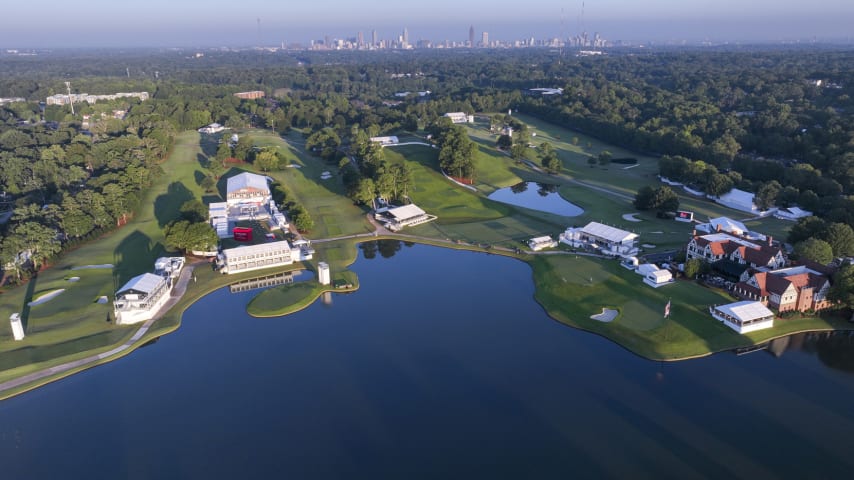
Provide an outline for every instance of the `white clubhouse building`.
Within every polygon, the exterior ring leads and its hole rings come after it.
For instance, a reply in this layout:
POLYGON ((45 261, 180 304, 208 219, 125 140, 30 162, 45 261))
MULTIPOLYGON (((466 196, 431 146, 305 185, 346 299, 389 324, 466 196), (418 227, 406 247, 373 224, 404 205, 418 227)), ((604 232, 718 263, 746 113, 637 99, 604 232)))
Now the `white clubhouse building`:
POLYGON ((113 304, 116 324, 121 325, 133 324, 145 321, 154 317, 168 300, 172 289, 178 278, 185 264, 185 259, 181 257, 160 257, 155 263, 155 273, 144 273, 133 278, 116 292, 113 304))
POLYGON ((294 262, 290 245, 286 240, 262 244, 242 246, 224 250, 218 256, 218 262, 221 273, 232 274, 281 266, 289 265, 294 262))
POLYGON ((574 248, 587 247, 597 250, 606 255, 627 257, 636 255, 638 251, 636 244, 639 236, 637 234, 606 225, 596 222, 591 222, 583 227, 571 227, 559 236, 560 242, 567 244, 574 248))
POLYGON ((217 264, 220 272, 224 274, 233 274, 290 265, 297 261, 304 261, 313 259, 314 250, 309 242, 305 240, 296 240, 292 246, 285 240, 260 244, 242 246, 223 250, 217 257, 217 264))
POLYGON ((711 307, 709 309, 712 316, 737 332, 742 334, 773 327, 773 322, 774 314, 764 305, 760 302, 756 301, 742 301, 724 305, 711 307))
POLYGON ((399 231, 405 227, 418 225, 436 220, 436 216, 428 214, 423 210, 414 204, 407 205, 394 207, 383 207, 375 210, 375 219, 383 223, 385 227, 394 232, 399 231))
POLYGON ((549 236, 544 236, 540 237, 531 238, 527 243, 529 247, 532 251, 540 251, 547 248, 553 248, 558 246, 558 242, 549 236))
POLYGON ((115 320, 117 325, 126 325, 138 323, 151 319, 168 300, 171 292, 171 283, 166 277, 150 273, 144 273, 133 278, 116 292, 114 302, 115 320))

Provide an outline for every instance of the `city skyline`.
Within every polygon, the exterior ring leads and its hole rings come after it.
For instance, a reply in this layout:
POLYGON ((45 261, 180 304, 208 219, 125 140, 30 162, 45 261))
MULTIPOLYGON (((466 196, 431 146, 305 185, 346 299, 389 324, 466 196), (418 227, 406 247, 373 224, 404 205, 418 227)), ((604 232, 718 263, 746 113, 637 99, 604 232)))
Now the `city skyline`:
POLYGON ((244 0, 239 10, 221 0, 173 2, 150 0, 144 10, 128 8, 125 4, 102 0, 92 0, 83 7, 69 7, 54 0, 49 0, 46 5, 20 2, 4 7, 4 17, 15 20, 0 30, 0 48, 115 47, 148 46, 232 46, 300 44, 323 38, 356 38, 359 32, 371 39, 375 30, 380 39, 393 40, 407 31, 409 45, 419 40, 467 42, 471 25, 479 42, 485 31, 491 41, 510 41, 522 38, 564 38, 597 32, 612 40, 636 43, 689 41, 773 42, 815 39, 825 41, 851 41, 850 19, 854 17, 854 3, 846 0, 822 0, 818 8, 805 8, 801 2, 760 0, 746 4, 732 0, 685 2, 673 0, 655 0, 641 4, 624 0, 542 1, 533 9, 496 8, 494 4, 481 0, 461 4, 447 0, 434 0, 429 9, 370 0, 356 4, 335 0, 319 11, 314 4, 293 4, 270 5, 260 0, 244 0))

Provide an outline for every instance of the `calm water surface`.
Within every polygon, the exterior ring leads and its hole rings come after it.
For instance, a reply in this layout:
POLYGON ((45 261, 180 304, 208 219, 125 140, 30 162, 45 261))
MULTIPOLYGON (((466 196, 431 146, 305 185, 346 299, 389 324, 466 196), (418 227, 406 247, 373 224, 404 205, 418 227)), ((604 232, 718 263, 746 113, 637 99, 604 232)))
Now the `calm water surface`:
POLYGON ((531 272, 526 265, 513 259, 420 246, 366 247, 355 267, 363 288, 355 294, 333 296, 332 305, 317 304, 293 316, 258 320, 245 315, 244 306, 254 293, 230 294, 226 288, 207 296, 186 312, 181 330, 125 358, 0 403, 0 462, 3 479, 66 478, 636 478, 849 478, 853 468, 854 386, 852 337, 800 337, 773 347, 779 358, 765 351, 739 356, 729 353, 692 361, 664 364, 644 360, 603 339, 556 323, 532 300, 531 272))
POLYGON ((500 202, 569 217, 573 217, 583 214, 584 210, 572 203, 565 200, 558 194, 556 185, 542 184, 531 182, 522 182, 516 185, 497 190, 488 196, 489 199, 500 202))

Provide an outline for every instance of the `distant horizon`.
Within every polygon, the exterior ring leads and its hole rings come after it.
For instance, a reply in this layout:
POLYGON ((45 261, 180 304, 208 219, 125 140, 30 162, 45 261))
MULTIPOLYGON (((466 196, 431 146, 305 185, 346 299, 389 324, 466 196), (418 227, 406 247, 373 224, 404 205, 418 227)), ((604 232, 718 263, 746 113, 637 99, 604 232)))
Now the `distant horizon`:
POLYGON ((355 38, 360 31, 367 41, 375 29, 380 39, 394 40, 407 28, 412 45, 419 40, 462 42, 467 41, 469 27, 473 26, 477 40, 487 31, 490 39, 507 42, 533 37, 537 40, 572 37, 585 31, 591 36, 596 32, 610 42, 620 41, 635 44, 662 43, 773 43, 807 41, 838 43, 854 43, 854 3, 849 0, 824 0, 814 8, 789 0, 756 0, 748 3, 735 0, 719 0, 696 5, 675 0, 652 0, 642 4, 625 0, 582 0, 574 2, 543 0, 535 8, 523 11, 498 7, 484 0, 462 3, 451 0, 434 0, 429 8, 372 0, 355 3, 332 0, 319 9, 314 4, 270 5, 262 0, 243 0, 238 8, 232 3, 219 0, 170 2, 163 0, 148 0, 144 10, 105 0, 91 0, 83 7, 69 7, 54 0, 47 0, 47 5, 21 2, 4 7, 4 17, 11 22, 0 31, 0 49, 54 48, 163 47, 210 47, 279 46, 283 43, 308 45, 313 40, 355 38))

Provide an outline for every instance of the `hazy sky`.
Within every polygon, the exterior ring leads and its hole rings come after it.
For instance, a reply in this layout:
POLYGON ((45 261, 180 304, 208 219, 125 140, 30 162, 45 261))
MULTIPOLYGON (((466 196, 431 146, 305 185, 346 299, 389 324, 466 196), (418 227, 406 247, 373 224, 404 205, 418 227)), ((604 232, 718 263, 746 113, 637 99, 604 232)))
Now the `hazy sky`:
POLYGON ((421 2, 366 0, 331 0, 311 2, 294 2, 290 0, 150 0, 135 2, 116 0, 89 0, 84 2, 34 1, 13 0, 3 5, 0 32, 0 48, 100 46, 232 46, 304 42, 329 36, 341 38, 353 37, 361 30, 368 39, 373 28, 381 38, 394 38, 407 26, 411 42, 420 39, 461 41, 466 39, 469 25, 474 25, 476 32, 488 31, 491 39, 542 38, 574 35, 582 28, 589 32, 599 32, 607 39, 636 41, 689 40, 771 41, 816 38, 827 40, 854 39, 854 0, 595 0, 575 1, 542 0, 535 2, 483 0, 432 0, 421 2))

